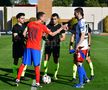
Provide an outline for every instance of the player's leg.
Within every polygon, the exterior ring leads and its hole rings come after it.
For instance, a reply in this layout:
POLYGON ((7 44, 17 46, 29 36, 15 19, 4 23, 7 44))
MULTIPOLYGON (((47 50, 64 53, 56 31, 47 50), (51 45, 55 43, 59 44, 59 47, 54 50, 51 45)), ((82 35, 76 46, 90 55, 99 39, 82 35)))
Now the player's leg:
MULTIPOLYGON (((20 46, 19 44, 20 50, 19 49, 20 54, 18 54, 22 57, 22 61, 23 61, 23 57, 25 46, 25 44, 21 44, 20 46)), ((26 64, 21 75, 21 80, 30 80, 26 77, 23 76, 25 76, 25 72, 27 68, 27 66, 26 64)))
POLYGON ((78 62, 77 65, 78 70, 77 68, 78 72, 79 81, 79 84, 83 85, 84 80, 83 79, 83 68, 82 63, 78 62))
POLYGON ((77 67, 76 58, 76 54, 74 54, 74 58, 73 71, 73 77, 72 81, 76 80, 77 71, 77 67))
MULTIPOLYGON (((77 54, 77 69, 78 73, 79 83, 74 86, 77 88, 83 88, 84 80, 87 80, 85 81, 89 80, 87 76, 84 68, 82 64, 84 60, 84 59, 79 51, 77 54)), ((87 51, 87 50, 82 50, 82 54, 83 52, 86 57, 87 51)))
POLYGON ((18 87, 18 83, 20 82, 21 75, 25 67, 25 65, 31 65, 31 49, 28 48, 24 50, 24 57, 22 63, 19 68, 16 80, 16 84, 18 87))
POLYGON ((91 74, 90 80, 92 80, 94 77, 94 71, 93 64, 90 57, 90 51, 89 49, 88 54, 86 58, 87 61, 89 65, 91 74))
POLYGON ((18 65, 17 67, 19 58, 18 54, 19 56, 18 51, 18 49, 16 44, 13 44, 12 50, 13 60, 14 58, 12 69, 13 67, 13 77, 17 78, 16 77, 18 69, 18 65))
POLYGON ((82 64, 82 62, 78 62, 77 65, 78 70, 77 68, 78 73, 79 83, 74 86, 77 88, 83 88, 84 86, 83 87, 85 80, 88 81, 88 79, 84 68, 82 64))
POLYGON ((54 62, 56 65, 55 69, 54 78, 57 80, 58 79, 57 76, 59 68, 59 60, 60 50, 60 46, 58 45, 59 46, 55 46, 53 49, 53 56, 54 62))
POLYGON ((12 66, 13 70, 13 77, 16 77, 18 69, 18 65, 17 67, 19 58, 14 58, 13 67, 12 66))
POLYGON ((44 75, 47 74, 48 70, 48 62, 50 58, 51 54, 51 47, 49 46, 45 46, 45 53, 44 66, 44 75))
POLYGON ((40 88, 40 64, 41 56, 41 52, 42 51, 38 50, 31 49, 32 57, 32 58, 34 65, 35 72, 36 82, 36 86, 39 86, 40 88))
POLYGON ((45 54, 44 67, 44 75, 47 74, 48 70, 48 62, 50 58, 51 54, 45 54))
POLYGON ((20 78, 25 66, 24 64, 21 64, 18 71, 17 80, 20 80, 20 78))
POLYGON ((25 78, 25 74, 27 67, 27 66, 26 64, 21 75, 21 80, 29 81, 28 80, 30 79, 26 77, 25 78))

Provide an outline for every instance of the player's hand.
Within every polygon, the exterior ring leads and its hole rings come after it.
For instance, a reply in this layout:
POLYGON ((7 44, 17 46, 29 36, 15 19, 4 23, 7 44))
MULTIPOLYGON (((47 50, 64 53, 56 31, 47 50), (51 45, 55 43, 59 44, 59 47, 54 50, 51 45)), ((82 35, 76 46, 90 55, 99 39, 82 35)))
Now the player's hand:
POLYGON ((69 51, 70 55, 71 54, 75 53, 75 51, 76 50, 72 49, 70 50, 69 51))
POLYGON ((81 46, 77 45, 76 50, 78 50, 78 51, 82 49, 83 48, 85 47, 83 46, 81 46))
POLYGON ((76 50, 79 50, 79 45, 77 45, 76 50))
POLYGON ((63 30, 67 31, 69 29, 67 24, 63 25, 62 26, 63 30))

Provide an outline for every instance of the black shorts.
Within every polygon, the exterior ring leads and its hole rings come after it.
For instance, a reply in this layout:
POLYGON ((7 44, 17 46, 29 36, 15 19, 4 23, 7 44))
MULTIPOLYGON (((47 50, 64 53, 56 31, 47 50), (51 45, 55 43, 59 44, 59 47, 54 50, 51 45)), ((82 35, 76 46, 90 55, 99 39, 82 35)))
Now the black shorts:
POLYGON ((53 53, 53 57, 59 58, 60 54, 60 45, 59 44, 57 45, 52 46, 46 45, 45 46, 45 54, 48 54, 50 57, 51 53, 53 53))
POLYGON ((88 50, 88 58, 90 55, 90 50, 88 50))
POLYGON ((25 47, 25 44, 15 43, 14 42, 12 48, 13 48, 12 52, 13 58, 21 58, 23 56, 25 47))

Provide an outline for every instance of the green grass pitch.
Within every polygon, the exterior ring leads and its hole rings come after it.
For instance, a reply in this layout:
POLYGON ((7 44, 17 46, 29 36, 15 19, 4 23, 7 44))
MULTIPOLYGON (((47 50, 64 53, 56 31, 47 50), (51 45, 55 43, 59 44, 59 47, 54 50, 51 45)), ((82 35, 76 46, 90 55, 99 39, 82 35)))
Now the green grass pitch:
MULTIPOLYGON (((31 90, 31 88, 32 82, 35 77, 33 69, 34 69, 33 66, 29 66, 27 70, 26 77, 28 77, 31 79, 28 81, 21 81, 19 87, 15 87, 14 84, 14 79, 12 76, 12 61, 13 63, 12 54, 12 43, 11 36, 1 36, 0 39, 0 90, 31 90)), ((85 86, 83 90, 108 90, 108 36, 98 36, 94 35, 96 36, 92 36, 91 57, 92 61, 93 61, 95 73, 95 79, 89 83, 85 85, 85 86)), ((69 37, 71 36, 67 36, 65 41, 61 43, 61 49, 60 66, 59 72, 58 74, 59 80, 55 81, 52 81, 52 83, 47 85, 43 84, 43 88, 39 88, 36 90, 61 90, 59 89, 66 90, 75 90, 74 86, 73 88, 72 85, 77 82, 70 82, 70 81, 72 78, 72 70, 73 60, 72 55, 70 55, 68 51, 69 41, 69 37)), ((52 78, 54 71, 54 67, 55 67, 52 56, 49 63, 48 75, 49 74, 52 78)), ((88 77, 90 77, 90 71, 88 65, 85 60, 84 64, 88 77)), ((41 74, 42 75, 43 73, 43 63, 42 61, 41 74)), ((19 66, 21 62, 21 60, 20 59, 19 66)))

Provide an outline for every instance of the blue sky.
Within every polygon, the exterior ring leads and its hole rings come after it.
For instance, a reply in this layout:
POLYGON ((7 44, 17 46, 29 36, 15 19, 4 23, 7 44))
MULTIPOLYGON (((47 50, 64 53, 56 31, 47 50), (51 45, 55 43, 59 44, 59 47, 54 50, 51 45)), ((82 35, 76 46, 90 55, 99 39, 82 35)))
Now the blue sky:
POLYGON ((29 0, 30 4, 34 4, 38 2, 38 0, 29 0))

